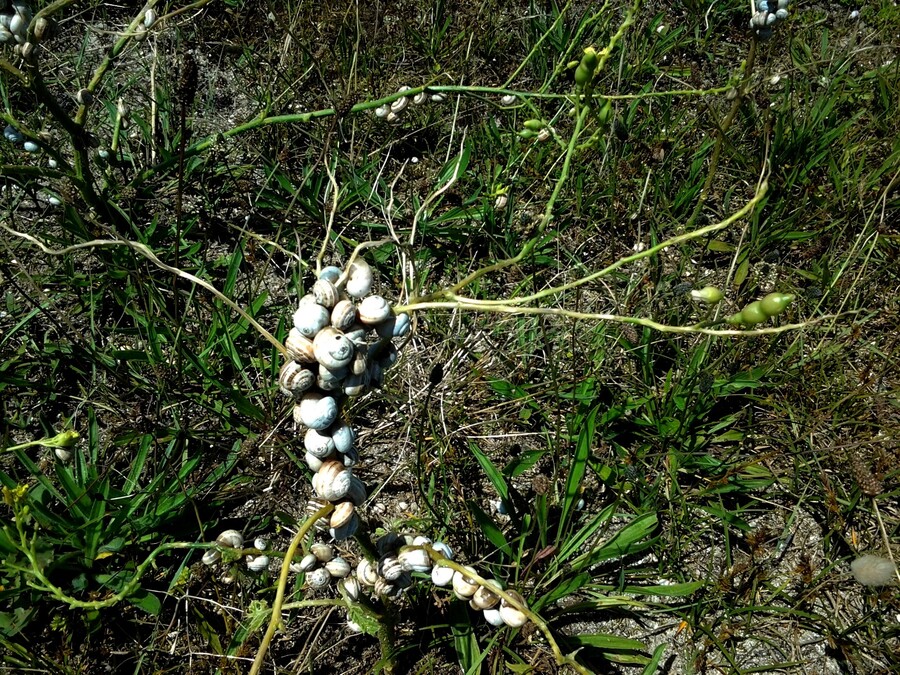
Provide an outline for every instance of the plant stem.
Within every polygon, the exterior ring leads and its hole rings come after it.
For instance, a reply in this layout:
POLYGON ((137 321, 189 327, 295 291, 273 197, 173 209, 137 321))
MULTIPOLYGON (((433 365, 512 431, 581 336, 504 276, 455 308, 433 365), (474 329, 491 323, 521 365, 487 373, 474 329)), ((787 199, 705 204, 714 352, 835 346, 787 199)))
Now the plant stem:
POLYGON ((282 562, 281 571, 275 599, 272 609, 272 615, 266 632, 262 640, 255 659, 250 671, 249 675, 258 675, 263 663, 267 651, 275 632, 281 623, 282 611, 284 599, 291 563, 304 538, 319 519, 328 515, 335 508, 331 503, 320 509, 306 520, 293 539, 282 562))

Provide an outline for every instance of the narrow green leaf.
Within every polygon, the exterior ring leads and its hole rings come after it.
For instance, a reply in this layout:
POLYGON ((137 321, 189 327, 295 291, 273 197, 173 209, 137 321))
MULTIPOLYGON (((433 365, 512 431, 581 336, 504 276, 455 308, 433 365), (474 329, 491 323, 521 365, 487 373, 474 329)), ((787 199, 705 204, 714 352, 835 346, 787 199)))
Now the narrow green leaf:
POLYGON ((499 494, 500 498, 510 506, 508 502, 509 495, 506 481, 502 474, 479 448, 475 443, 470 442, 469 446, 470 450, 484 471, 490 481, 499 494))
POLYGON ((583 421, 577 441, 574 455, 571 460, 563 499, 562 512, 556 541, 561 542, 565 532, 569 525, 569 516, 575 504, 580 498, 580 487, 587 468, 594 439, 596 418, 599 408, 595 406, 583 421))
POLYGON ((498 549, 510 557, 512 557, 512 553, 506 540, 500 529, 488 515, 473 501, 468 501, 467 505, 488 540, 498 549))

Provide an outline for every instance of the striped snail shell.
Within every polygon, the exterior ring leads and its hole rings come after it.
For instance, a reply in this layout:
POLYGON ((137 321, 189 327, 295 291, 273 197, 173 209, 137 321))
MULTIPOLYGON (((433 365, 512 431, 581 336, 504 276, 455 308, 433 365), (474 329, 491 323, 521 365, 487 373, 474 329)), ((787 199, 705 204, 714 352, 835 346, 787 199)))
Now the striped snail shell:
POLYGON ((331 322, 332 326, 339 330, 347 330, 357 322, 358 314, 356 306, 351 300, 340 300, 334 306, 331 316, 331 322))
POLYGON ((316 363, 314 348, 312 340, 304 336, 296 327, 290 329, 284 345, 289 356, 294 360, 304 363, 316 363))
POLYGON ((356 350, 355 345, 340 331, 332 327, 321 329, 313 341, 316 359, 320 364, 330 369, 337 369, 349 365, 353 358, 356 350))
POLYGON ((280 369, 278 381, 280 389, 286 396, 296 396, 301 394, 310 388, 316 382, 316 374, 296 361, 286 361, 280 369))
POLYGON ((373 295, 365 298, 360 304, 358 309, 360 321, 364 324, 369 326, 373 326, 382 322, 391 316, 392 311, 389 303, 382 297, 378 295, 373 295))
POLYGON ((329 310, 333 308, 340 298, 339 292, 333 283, 326 279, 320 279, 315 282, 312 289, 312 293, 315 299, 316 304, 320 305, 329 310))
POLYGON ((354 298, 360 299, 366 296, 371 290, 373 281, 373 273, 369 265, 362 258, 357 258, 351 264, 348 270, 347 277, 344 288, 347 294, 354 298))

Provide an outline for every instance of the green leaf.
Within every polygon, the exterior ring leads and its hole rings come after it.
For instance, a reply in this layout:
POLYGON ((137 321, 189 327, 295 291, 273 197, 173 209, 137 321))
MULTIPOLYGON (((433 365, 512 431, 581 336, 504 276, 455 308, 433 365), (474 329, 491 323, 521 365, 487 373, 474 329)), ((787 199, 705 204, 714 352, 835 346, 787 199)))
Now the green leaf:
POLYGON ((565 637, 567 643, 581 647, 592 647, 604 650, 633 650, 637 651, 645 649, 643 643, 638 641, 613 635, 603 634, 583 634, 565 637))
POLYGON ((502 532, 493 520, 473 501, 468 501, 467 505, 473 515, 478 523, 482 531, 490 542, 498 549, 508 556, 512 558, 512 553, 506 540, 502 532))
POLYGON ((161 602, 157 595, 143 589, 138 589, 127 598, 128 602, 143 610, 153 616, 158 616, 161 609, 161 602))
POLYGON ((642 675, 652 675, 657 672, 657 667, 667 646, 665 642, 656 647, 650 660, 642 672, 642 675))
POLYGON ((502 474, 508 477, 513 478, 517 477, 529 469, 537 463, 546 451, 544 450, 536 450, 532 451, 523 452, 521 456, 517 457, 509 462, 502 470, 502 474))
POLYGON ((479 448, 476 444, 470 442, 469 446, 470 450, 484 471, 490 481, 507 507, 512 506, 509 503, 509 495, 508 486, 505 479, 502 474, 479 448))
POLYGON ((605 560, 639 552, 649 546, 650 542, 643 540, 649 536, 657 526, 657 518, 655 514, 649 513, 637 517, 606 542, 594 550, 580 556, 573 561, 573 568, 579 570, 587 568, 605 560))
POLYGON ((556 541, 561 542, 565 532, 569 525, 569 515, 580 496, 580 487, 587 468, 594 440, 596 417, 600 406, 593 408, 583 421, 577 441, 574 455, 571 459, 563 500, 562 512, 556 541))
POLYGON ((468 673, 478 667, 484 657, 481 653, 466 608, 463 603, 453 602, 450 609, 450 625, 453 636, 455 650, 460 666, 464 673, 468 673))

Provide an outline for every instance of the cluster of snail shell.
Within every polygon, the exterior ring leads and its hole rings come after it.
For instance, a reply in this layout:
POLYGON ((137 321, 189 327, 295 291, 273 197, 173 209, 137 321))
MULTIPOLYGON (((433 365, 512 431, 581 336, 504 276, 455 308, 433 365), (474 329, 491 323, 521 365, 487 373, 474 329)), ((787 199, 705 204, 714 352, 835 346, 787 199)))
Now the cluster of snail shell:
POLYGON ((26 44, 28 27, 32 20, 33 14, 31 7, 27 3, 19 1, 9 3, 5 0, 0 0, 0 44, 14 42, 20 45, 26 44))
MULTIPOLYGON (((356 582, 363 587, 371 589, 378 596, 390 598, 397 596, 414 583, 413 573, 429 574, 434 585, 440 587, 451 587, 457 598, 467 601, 472 609, 483 612, 486 620, 493 626, 521 627, 527 620, 526 615, 492 592, 492 588, 503 590, 501 583, 494 579, 486 579, 487 585, 480 585, 460 571, 434 563, 429 549, 440 559, 452 560, 453 553, 450 547, 442 542, 433 542, 429 537, 388 533, 377 541, 376 546, 379 557, 377 563, 362 557, 356 569, 356 582)), ((525 599, 513 591, 506 591, 524 606, 525 599)), ((476 575, 474 568, 464 567, 468 571, 476 575)), ((345 589, 349 584, 344 580, 345 589)), ((357 584, 350 583, 354 589, 357 584)))
MULTIPOLYGON (((219 562, 222 558, 222 549, 242 550, 244 546, 244 536, 238 531, 231 528, 220 533, 216 539, 217 547, 208 549, 202 557, 203 564, 211 566, 219 562)), ((268 569, 270 562, 269 556, 263 553, 268 547, 268 541, 261 537, 254 539, 253 547, 261 552, 257 555, 249 554, 245 555, 245 563, 249 571, 258 573, 268 569)))
POLYGON ((359 596, 359 588, 355 578, 350 576, 353 570, 351 565, 345 558, 335 555, 334 547, 325 543, 315 543, 310 546, 309 552, 297 563, 290 565, 293 571, 305 573, 306 583, 312 588, 318 589, 328 587, 332 580, 336 579, 345 584, 346 591, 355 601, 359 596))
MULTIPOLYGON (((399 121, 401 113, 407 109, 411 103, 414 105, 421 105, 429 101, 436 103, 444 102, 446 99, 445 95, 437 92, 430 95, 424 92, 420 92, 412 96, 405 96, 397 99, 390 104, 385 104, 375 109, 374 113, 377 118, 384 119, 388 122, 393 123, 399 121)), ((398 93, 402 93, 411 89, 409 86, 403 86, 398 89, 398 93)))
MULTIPOLYGON (((306 429, 304 434, 305 460, 314 474, 312 486, 316 496, 308 506, 312 513, 330 503, 334 505, 327 528, 331 536, 338 541, 349 538, 358 529, 359 519, 354 510, 367 498, 365 484, 351 472, 358 459, 355 430, 339 418, 343 401, 382 384, 385 371, 397 361, 398 351, 392 340, 405 337, 410 329, 410 316, 405 313, 395 314, 388 301, 379 295, 370 295, 373 282, 372 270, 362 258, 355 258, 344 271, 332 266, 321 270, 311 292, 301 298, 285 343, 285 348, 289 358, 281 368, 278 381, 281 392, 294 400, 293 416, 297 425, 306 429)), ((324 528, 320 520, 316 527, 324 528)))
POLYGON ((39 148, 38 144, 30 140, 25 140, 25 136, 17 129, 11 125, 7 125, 4 130, 4 138, 15 145, 22 144, 24 149, 29 152, 37 152, 39 148))
POLYGON ((774 27, 788 18, 788 10, 789 0, 756 0, 755 5, 756 11, 751 18, 750 25, 760 40, 768 40, 772 36, 774 27))

